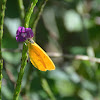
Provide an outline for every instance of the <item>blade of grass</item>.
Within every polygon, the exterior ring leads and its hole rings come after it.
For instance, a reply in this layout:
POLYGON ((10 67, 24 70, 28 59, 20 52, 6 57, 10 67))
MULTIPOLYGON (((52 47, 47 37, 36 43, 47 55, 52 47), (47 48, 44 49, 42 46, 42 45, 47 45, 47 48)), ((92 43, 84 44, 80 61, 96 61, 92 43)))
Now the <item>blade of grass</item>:
POLYGON ((42 87, 47 94, 49 96, 50 100, 56 100, 56 99, 52 91, 51 90, 49 85, 46 79, 44 78, 43 77, 40 71, 37 70, 39 77, 41 81, 42 87))
POLYGON ((3 63, 2 54, 1 47, 2 43, 3 31, 4 18, 5 14, 6 2, 8 0, 0 0, 0 100, 1 100, 1 92, 2 78, 2 73, 3 63))
POLYGON ((46 79, 45 78, 41 78, 41 80, 42 86, 46 93, 47 93, 51 100, 56 100, 56 99, 53 94, 53 92, 52 92, 46 79))

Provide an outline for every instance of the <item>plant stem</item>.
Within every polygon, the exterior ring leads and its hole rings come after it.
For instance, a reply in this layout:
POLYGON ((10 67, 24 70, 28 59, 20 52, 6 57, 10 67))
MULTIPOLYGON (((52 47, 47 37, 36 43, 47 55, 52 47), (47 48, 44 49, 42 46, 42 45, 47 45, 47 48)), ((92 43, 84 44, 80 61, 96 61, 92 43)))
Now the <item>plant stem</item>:
POLYGON ((1 100, 1 92, 2 80, 2 72, 3 64, 3 60, 0 59, 0 100, 1 100))
POLYGON ((56 100, 50 88, 46 79, 45 78, 41 78, 41 80, 42 86, 45 91, 51 99, 52 100, 56 100))
POLYGON ((47 1, 49 0, 41 0, 41 2, 38 8, 38 10, 35 16, 35 18, 32 26, 33 28, 32 29, 35 34, 37 24, 39 20, 45 6, 47 1))
POLYGON ((24 23, 25 11, 23 3, 23 0, 18 0, 19 8, 21 21, 23 26, 24 23))
MULTIPOLYGON (((13 100, 18 100, 19 95, 21 88, 21 84, 24 73, 25 67, 27 63, 27 49, 28 51, 27 43, 25 43, 23 44, 22 57, 22 61, 20 71, 18 75, 17 83, 16 86, 13 98, 13 100)), ((25 28, 28 28, 29 27, 29 23, 31 15, 35 6, 38 1, 39 0, 33 0, 32 4, 31 2, 31 8, 30 6, 29 10, 26 15, 25 20, 25 28)))
POLYGON ((32 77, 33 67, 32 65, 31 62, 29 67, 27 76, 26 81, 25 88, 25 92, 28 92, 30 88, 30 84, 31 86, 30 81, 31 79, 32 81, 32 77))
POLYGON ((1 100, 1 92, 2 78, 2 73, 3 63, 2 54, 1 47, 2 43, 3 31, 4 18, 5 14, 6 2, 6 0, 1 0, 0 3, 0 100, 1 100))
POLYGON ((22 61, 20 71, 18 75, 18 77, 15 90, 13 98, 13 100, 18 100, 18 98, 21 88, 21 84, 24 72, 25 67, 27 63, 27 48, 28 50, 26 43, 24 43, 23 46, 22 57, 22 61))
POLYGON ((56 100, 55 96, 53 94, 53 92, 52 92, 46 79, 44 78, 43 77, 40 71, 37 71, 40 79, 41 81, 42 86, 44 90, 50 98, 52 100, 56 100))
POLYGON ((31 2, 31 7, 30 7, 28 12, 26 14, 25 23, 25 27, 28 28, 29 27, 29 23, 31 16, 32 12, 33 14, 34 7, 35 7, 37 2, 39 1, 37 0, 33 0, 32 4, 31 2))
POLYGON ((0 3, 0 59, 2 59, 1 48, 2 41, 3 33, 3 26, 5 13, 6 4, 6 0, 1 0, 0 3))

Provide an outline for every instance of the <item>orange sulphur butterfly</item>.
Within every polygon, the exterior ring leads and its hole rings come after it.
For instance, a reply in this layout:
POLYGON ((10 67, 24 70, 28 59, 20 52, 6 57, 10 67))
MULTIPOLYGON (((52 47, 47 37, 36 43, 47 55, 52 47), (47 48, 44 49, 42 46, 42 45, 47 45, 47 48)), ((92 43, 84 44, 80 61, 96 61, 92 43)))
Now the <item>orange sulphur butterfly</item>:
POLYGON ((29 40, 28 43, 28 51, 31 63, 35 66, 33 67, 35 67, 40 70, 42 71, 51 70, 55 70, 55 66, 51 59, 50 58, 42 48, 33 41, 31 39, 34 35, 31 28, 25 28, 21 26, 19 26, 17 31, 16 32, 16 40, 19 42, 26 42, 24 41, 29 40))
POLYGON ((55 70, 55 66, 53 62, 43 49, 37 44, 33 41, 31 39, 28 43, 28 51, 31 63, 35 66, 33 67, 35 67, 40 70, 43 71, 51 70, 55 70))

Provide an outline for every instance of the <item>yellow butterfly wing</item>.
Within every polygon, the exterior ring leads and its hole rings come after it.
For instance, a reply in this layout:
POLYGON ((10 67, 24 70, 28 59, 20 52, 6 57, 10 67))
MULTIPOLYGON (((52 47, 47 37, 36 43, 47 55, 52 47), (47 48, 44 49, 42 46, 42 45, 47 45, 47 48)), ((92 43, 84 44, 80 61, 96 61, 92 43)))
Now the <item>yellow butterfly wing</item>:
POLYGON ((31 63, 35 66, 33 67, 35 67, 40 70, 42 71, 51 70, 55 70, 55 66, 51 59, 50 58, 42 48, 34 42, 34 43, 29 42, 28 45, 28 50, 31 63))

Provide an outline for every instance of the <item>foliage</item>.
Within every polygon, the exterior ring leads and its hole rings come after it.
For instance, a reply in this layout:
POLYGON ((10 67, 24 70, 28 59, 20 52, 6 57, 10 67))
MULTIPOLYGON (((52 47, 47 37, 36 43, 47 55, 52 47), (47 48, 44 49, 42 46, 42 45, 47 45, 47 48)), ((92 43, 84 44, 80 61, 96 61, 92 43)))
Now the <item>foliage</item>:
MULTIPOLYGON (((30 20, 28 24, 30 28, 32 28, 35 33, 35 40, 48 54, 52 53, 51 58, 54 62, 56 66, 56 70, 52 71, 42 72, 39 71, 31 65, 29 59, 24 71, 24 75, 22 81, 21 91, 18 100, 49 100, 47 99, 56 100, 100 100, 100 58, 100 35, 99 31, 100 27, 100 1, 98 0, 47 0, 38 0, 38 1, 31 16, 30 20), (90 60, 86 60, 77 58, 76 55, 85 55, 91 58, 90 60), (56 54, 63 54, 60 56, 54 55, 56 54), (97 62, 93 58, 98 58, 97 62), (37 15, 42 13, 42 15, 37 15)), ((16 83, 20 69, 21 63, 22 43, 18 43, 15 38, 16 34, 17 27, 24 25, 28 27, 23 20, 27 14, 26 14, 29 10, 31 4, 31 0, 23 0, 24 7, 22 10, 20 4, 17 0, 8 0, 6 6, 5 16, 4 23, 4 29, 2 41, 2 47, 3 67, 2 72, 3 76, 2 83, 2 100, 12 100, 15 88, 16 83)))

